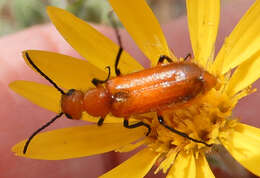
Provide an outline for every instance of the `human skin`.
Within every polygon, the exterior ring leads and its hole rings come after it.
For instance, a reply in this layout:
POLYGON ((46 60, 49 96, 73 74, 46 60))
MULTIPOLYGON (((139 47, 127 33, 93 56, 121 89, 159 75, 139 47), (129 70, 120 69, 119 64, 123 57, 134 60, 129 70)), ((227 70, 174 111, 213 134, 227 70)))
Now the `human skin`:
MULTIPOLYGON (((27 100, 16 94, 7 87, 9 83, 16 80, 23 80, 34 81, 47 84, 46 80, 31 70, 23 61, 21 51, 29 49, 33 49, 51 51, 81 58, 62 38, 60 34, 55 29, 53 25, 49 24, 35 26, 17 33, 0 38, 0 96, 1 100, 0 113, 0 118, 1 122, 0 127, 0 153, 1 157, 0 162, 0 177, 14 178, 19 177, 55 178, 86 177, 96 177, 107 171, 126 159, 127 153, 120 157, 118 153, 110 153, 84 158, 56 161, 49 161, 33 160, 14 156, 11 151, 11 147, 20 141, 28 137, 34 131, 52 118, 55 114, 50 112, 31 103, 27 100)), ((180 17, 180 18, 170 22, 163 26, 164 31, 170 47, 178 57, 183 57, 188 53, 192 52, 190 44, 186 17, 180 17)), ((234 3, 226 4, 222 9, 220 27, 216 45, 216 50, 218 51, 224 39, 232 30, 242 16, 254 0, 246 1, 241 0, 234 3)), ((258 117, 260 113, 258 107, 260 99, 260 93, 256 92, 240 102, 235 110, 234 115, 240 117, 242 122, 258 127, 260 127, 260 121, 258 117)), ((139 50, 126 32, 122 29, 121 33, 123 41, 123 47, 143 65, 148 68, 149 62, 139 50)), ((73 121, 69 120, 65 119, 59 119, 51 127, 46 129, 47 130, 85 124, 83 121, 73 121)), ((113 40, 116 41, 113 29, 103 26, 95 26, 99 31, 113 40)), ((260 88, 260 82, 256 82, 255 87, 260 88)), ((151 173, 146 177, 153 177, 151 173)))

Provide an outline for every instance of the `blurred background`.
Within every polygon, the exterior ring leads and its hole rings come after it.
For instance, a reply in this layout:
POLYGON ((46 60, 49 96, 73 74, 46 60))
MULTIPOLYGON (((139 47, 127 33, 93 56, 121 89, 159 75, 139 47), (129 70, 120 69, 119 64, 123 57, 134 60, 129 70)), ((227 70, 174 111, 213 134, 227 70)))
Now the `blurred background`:
MULTIPOLYGON (((50 20, 45 12, 46 6, 50 5, 66 9, 82 19, 86 20, 93 23, 104 24, 109 24, 107 13, 113 9, 110 6, 107 1, 103 0, 0 0, 0 36, 17 31, 30 26, 47 22, 50 20)), ((170 19, 172 19, 182 15, 185 13, 185 0, 148 0, 148 2, 152 8, 161 23, 167 22, 170 19)))

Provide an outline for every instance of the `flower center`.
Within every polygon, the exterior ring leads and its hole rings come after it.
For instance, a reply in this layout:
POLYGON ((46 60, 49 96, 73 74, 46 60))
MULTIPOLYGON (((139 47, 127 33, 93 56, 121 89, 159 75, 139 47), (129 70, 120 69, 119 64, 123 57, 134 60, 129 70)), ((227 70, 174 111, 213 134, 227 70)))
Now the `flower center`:
MULTIPOLYGON (((170 127, 181 132, 186 134, 191 138, 204 142, 208 144, 220 144, 218 140, 219 135, 228 127, 227 121, 231 118, 232 110, 235 105, 234 103, 225 93, 215 89, 211 89, 208 93, 204 95, 199 97, 193 101, 188 105, 175 110, 164 113, 163 116, 165 123, 170 127)), ((147 138, 148 142, 147 143, 148 147, 161 154, 157 162, 157 169, 155 173, 162 169, 165 174, 172 164, 174 160, 180 151, 191 151, 195 153, 204 152, 209 152, 213 148, 201 143, 197 143, 189 139, 175 133, 160 124, 156 116, 152 120, 150 124, 152 128, 152 132, 147 138)))
MULTIPOLYGON (((170 127, 187 135, 191 138, 204 142, 208 144, 218 144, 218 138, 220 130, 224 127, 227 120, 231 115, 232 111, 233 105, 227 96, 226 96, 217 90, 213 89, 205 95, 199 97, 190 104, 186 106, 178 108, 173 111, 168 111, 163 114, 164 122, 170 127)), ((157 117, 153 117, 151 125, 152 129, 152 133, 149 137, 153 140, 151 143, 152 144, 156 143, 158 147, 164 147, 165 151, 173 148, 180 147, 180 149, 190 150, 191 149, 204 149, 208 147, 204 144, 195 142, 183 136, 177 134, 166 128, 158 122, 157 117)))

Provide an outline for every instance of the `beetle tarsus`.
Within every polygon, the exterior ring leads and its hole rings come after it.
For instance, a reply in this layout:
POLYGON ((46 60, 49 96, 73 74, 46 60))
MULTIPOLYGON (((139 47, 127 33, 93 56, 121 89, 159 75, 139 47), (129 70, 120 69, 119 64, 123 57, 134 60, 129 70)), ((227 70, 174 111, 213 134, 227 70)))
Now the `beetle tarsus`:
POLYGON ((102 126, 104 122, 104 118, 102 116, 98 121, 97 125, 100 126, 102 126))
POLYGON ((136 128, 142 126, 146 127, 148 129, 148 133, 147 131, 146 136, 148 136, 150 134, 151 130, 151 129, 150 125, 147 124, 143 122, 142 121, 131 125, 129 125, 129 122, 126 118, 124 121, 124 127, 128 128, 129 129, 136 128))
POLYGON ((177 134, 188 139, 194 141, 192 142, 201 143, 209 147, 210 147, 214 144, 208 144, 202 141, 198 140, 195 139, 190 137, 186 134, 170 127, 167 125, 166 124, 164 121, 163 117, 159 115, 158 116, 158 120, 160 124, 164 126, 164 127, 177 134))
POLYGON ((161 64, 166 60, 170 63, 174 61, 169 57, 165 55, 161 55, 159 59, 158 58, 158 63, 156 64, 161 64))
POLYGON ((106 83, 109 79, 111 74, 111 71, 109 66, 106 66, 106 69, 108 69, 108 75, 106 79, 105 80, 101 80, 94 78, 93 78, 91 82, 92 82, 93 85, 98 86, 100 84, 106 83))

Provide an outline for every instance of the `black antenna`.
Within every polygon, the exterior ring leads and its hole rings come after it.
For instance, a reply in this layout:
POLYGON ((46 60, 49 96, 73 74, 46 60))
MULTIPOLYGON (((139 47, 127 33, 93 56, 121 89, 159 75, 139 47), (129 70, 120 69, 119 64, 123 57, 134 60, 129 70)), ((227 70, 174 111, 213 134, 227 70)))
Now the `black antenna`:
POLYGON ((40 73, 41 77, 42 76, 54 86, 62 95, 63 95, 67 94, 59 87, 58 86, 58 85, 45 74, 37 67, 31 59, 27 51, 26 50, 25 55, 28 61, 36 71, 40 73))
MULTIPOLYGON (((63 95, 67 94, 59 87, 58 86, 56 83, 40 70, 35 64, 30 57, 27 51, 25 53, 26 58, 33 68, 42 76, 48 81, 63 95)), ((47 127, 51 124, 57 119, 61 117, 61 116, 65 113, 61 112, 52 119, 47 123, 33 133, 26 142, 24 146, 23 153, 25 154, 31 141, 34 137, 36 135, 41 131, 47 127)))
POLYGON ((123 48, 121 39, 117 25, 113 15, 114 14, 113 11, 110 11, 108 15, 110 22, 115 31, 116 36, 118 43, 121 48, 123 48))
POLYGON ((113 15, 113 11, 110 11, 108 15, 110 22, 112 25, 112 26, 114 29, 116 36, 119 46, 119 50, 116 57, 115 66, 115 72, 118 77, 121 73, 119 69, 118 68, 119 60, 122 54, 123 50, 122 42, 121 39, 118 28, 117 29, 117 25, 113 15))
POLYGON ((62 112, 57 115, 47 123, 33 133, 26 142, 24 146, 23 153, 24 154, 25 154, 29 145, 29 144, 34 137, 36 135, 41 131, 47 127, 51 124, 57 119, 63 115, 64 113, 62 112))

